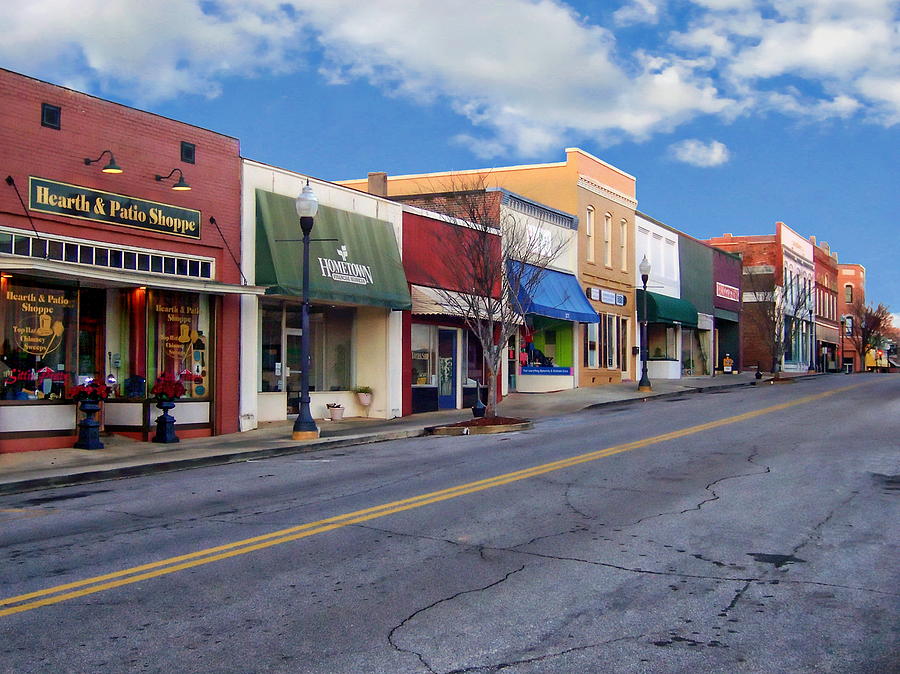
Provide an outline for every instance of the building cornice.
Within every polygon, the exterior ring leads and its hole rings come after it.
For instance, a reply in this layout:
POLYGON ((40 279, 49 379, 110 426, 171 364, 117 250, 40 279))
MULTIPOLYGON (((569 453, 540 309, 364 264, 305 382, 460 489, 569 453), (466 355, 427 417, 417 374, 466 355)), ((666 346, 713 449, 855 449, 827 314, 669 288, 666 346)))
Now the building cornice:
POLYGON ((627 208, 633 210, 637 210, 637 200, 623 193, 608 186, 602 184, 583 174, 579 174, 578 181, 578 186, 627 208))

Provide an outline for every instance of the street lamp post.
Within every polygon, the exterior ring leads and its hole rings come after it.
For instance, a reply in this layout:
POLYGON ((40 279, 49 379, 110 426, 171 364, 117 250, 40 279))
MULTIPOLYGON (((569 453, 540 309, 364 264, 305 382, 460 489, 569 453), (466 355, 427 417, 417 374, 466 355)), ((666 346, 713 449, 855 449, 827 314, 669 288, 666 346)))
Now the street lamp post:
POLYGON ((645 253, 639 267, 643 288, 643 320, 641 323, 641 342, 642 374, 638 386, 638 391, 645 392, 652 391, 651 383, 648 376, 648 369, 647 365, 648 349, 647 322, 648 317, 647 310, 647 285, 651 267, 645 253))
POLYGON ((839 339, 840 353, 839 368, 842 372, 844 369, 843 357, 844 349, 844 340, 846 321, 846 319, 843 315, 840 320, 840 341, 839 339))
POLYGON ((815 337, 815 324, 814 309, 809 309, 810 324, 810 338, 809 340, 810 348, 809 371, 817 371, 816 361, 817 357, 815 347, 816 342, 815 337))
POLYGON ((309 310, 309 249, 310 237, 318 207, 318 200, 308 181, 294 202, 299 218, 303 237, 302 241, 303 247, 301 333, 301 394, 299 402, 299 412, 293 426, 292 440, 311 440, 319 437, 319 429, 310 411, 309 381, 310 357, 309 310))

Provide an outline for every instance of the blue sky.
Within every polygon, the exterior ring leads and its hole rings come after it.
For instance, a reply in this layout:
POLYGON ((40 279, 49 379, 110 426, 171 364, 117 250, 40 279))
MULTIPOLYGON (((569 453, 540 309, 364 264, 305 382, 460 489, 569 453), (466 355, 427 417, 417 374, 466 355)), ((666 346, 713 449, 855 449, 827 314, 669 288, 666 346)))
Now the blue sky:
POLYGON ((694 236, 771 233, 779 219, 800 233, 829 242, 842 261, 862 263, 868 271, 868 299, 900 312, 900 266, 894 257, 898 242, 900 127, 900 1, 891 0, 613 0, 605 3, 545 0, 165 0, 80 0, 34 0, 8 7, 0 66, 238 137, 245 157, 330 179, 362 177, 375 169, 400 174, 564 160, 564 147, 579 146, 637 177, 639 209, 694 236))

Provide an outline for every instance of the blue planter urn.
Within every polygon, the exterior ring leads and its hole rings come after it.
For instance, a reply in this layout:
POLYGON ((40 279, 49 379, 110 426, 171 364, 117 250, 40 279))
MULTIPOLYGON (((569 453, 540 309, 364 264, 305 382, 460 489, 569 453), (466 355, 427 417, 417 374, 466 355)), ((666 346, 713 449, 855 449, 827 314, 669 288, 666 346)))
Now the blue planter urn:
POLYGON ((84 400, 80 402, 80 410, 86 414, 85 418, 78 423, 79 429, 78 438, 74 445, 75 448, 93 450, 105 448, 99 437, 99 431, 100 423, 93 417, 100 409, 100 403, 96 400, 84 400))
POLYGON ((169 411, 174 408, 176 402, 169 400, 157 402, 156 406, 164 412, 156 419, 156 433, 151 442, 160 443, 178 443, 179 439, 175 434, 174 426, 177 419, 169 415, 169 411))

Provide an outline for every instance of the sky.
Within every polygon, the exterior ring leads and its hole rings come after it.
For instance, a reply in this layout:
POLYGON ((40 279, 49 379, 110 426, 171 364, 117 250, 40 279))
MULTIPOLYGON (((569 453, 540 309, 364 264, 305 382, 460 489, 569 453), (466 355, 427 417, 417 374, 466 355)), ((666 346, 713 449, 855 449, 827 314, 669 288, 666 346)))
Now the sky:
POLYGON ((900 225, 900 0, 570 0, 32 0, 7 4, 0 62, 5 68, 239 138, 244 157, 330 180, 364 177, 370 170, 402 174, 564 161, 566 147, 580 147, 637 178, 638 210, 696 237, 772 233, 780 220, 802 235, 829 242, 841 262, 861 263, 867 269, 867 300, 900 313, 900 264, 896 259, 900 225))

